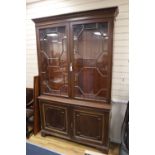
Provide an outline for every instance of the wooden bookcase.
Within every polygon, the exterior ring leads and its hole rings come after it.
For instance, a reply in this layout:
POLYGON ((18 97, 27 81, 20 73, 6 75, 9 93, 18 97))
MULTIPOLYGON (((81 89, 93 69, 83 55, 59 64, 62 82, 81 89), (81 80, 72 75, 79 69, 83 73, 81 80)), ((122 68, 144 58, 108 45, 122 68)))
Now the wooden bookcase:
POLYGON ((105 152, 108 152, 109 142, 108 138, 109 136, 109 127, 111 104, 110 106, 111 98, 112 54, 113 44, 113 33, 114 19, 117 13, 117 7, 112 7, 114 8, 101 9, 62 15, 43 18, 33 19, 35 23, 37 40, 38 61, 40 81, 40 87, 41 93, 39 97, 38 96, 41 115, 41 120, 42 128, 41 130, 42 136, 48 135, 52 135, 63 138, 83 144, 95 147, 105 152))

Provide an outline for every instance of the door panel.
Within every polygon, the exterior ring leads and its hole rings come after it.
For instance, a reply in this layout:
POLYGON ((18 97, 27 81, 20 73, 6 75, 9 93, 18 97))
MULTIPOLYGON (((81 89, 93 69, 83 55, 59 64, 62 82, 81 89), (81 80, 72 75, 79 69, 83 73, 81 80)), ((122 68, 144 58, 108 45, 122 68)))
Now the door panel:
POLYGON ((39 29, 39 31, 40 51, 39 49, 41 68, 40 66, 41 84, 41 90, 43 94, 48 94, 60 96, 68 96, 68 60, 69 62, 68 57, 67 36, 67 27, 65 26, 56 26, 58 27, 53 27, 41 29, 39 29))
POLYGON ((43 124, 43 129, 46 129, 53 132, 67 135, 69 134, 68 124, 69 120, 68 119, 68 111, 67 107, 58 105, 55 105, 44 103, 43 102, 42 107, 43 121, 42 126, 43 124))
POLYGON ((73 112, 73 120, 74 118, 73 125, 73 137, 79 140, 82 140, 86 142, 99 143, 103 143, 104 135, 104 131, 105 119, 104 114, 103 114, 99 112, 95 112, 91 110, 79 109, 78 110, 74 109, 73 112))
POLYGON ((108 79, 109 61, 109 39, 108 22, 98 22, 94 23, 78 24, 72 25, 73 32, 72 36, 73 40, 73 64, 73 97, 76 98, 86 99, 97 100, 105 100, 108 96, 108 79))

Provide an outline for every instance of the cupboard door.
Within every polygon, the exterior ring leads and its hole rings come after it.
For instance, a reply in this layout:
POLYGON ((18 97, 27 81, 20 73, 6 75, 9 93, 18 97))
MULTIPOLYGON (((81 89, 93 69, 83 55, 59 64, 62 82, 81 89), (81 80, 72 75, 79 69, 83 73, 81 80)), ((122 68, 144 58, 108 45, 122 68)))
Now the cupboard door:
POLYGON ((72 48, 73 52, 73 97, 76 98, 93 100, 97 100, 102 101, 107 99, 108 97, 108 87, 109 81, 107 81, 111 78, 108 78, 110 68, 109 61, 110 57, 109 38, 110 37, 109 33, 108 22, 97 22, 95 23, 73 24, 72 25, 73 32, 72 36, 73 42, 72 48))
POLYGON ((68 117, 68 111, 67 107, 58 105, 54 105, 46 103, 42 103, 42 128, 53 133, 58 133, 63 135, 67 135, 69 134, 68 123, 69 122, 68 117))
POLYGON ((104 136, 106 128, 105 125, 106 120, 105 119, 106 116, 103 113, 90 110, 80 109, 74 109, 73 112, 73 136, 76 140, 81 141, 83 141, 83 143, 101 144, 105 144, 107 140, 105 134, 104 136))
POLYGON ((43 94, 49 94, 59 96, 68 96, 68 60, 67 33, 67 26, 58 26, 56 27, 51 27, 47 28, 39 29, 39 50, 40 62, 39 60, 40 66, 41 88, 42 95, 43 94))

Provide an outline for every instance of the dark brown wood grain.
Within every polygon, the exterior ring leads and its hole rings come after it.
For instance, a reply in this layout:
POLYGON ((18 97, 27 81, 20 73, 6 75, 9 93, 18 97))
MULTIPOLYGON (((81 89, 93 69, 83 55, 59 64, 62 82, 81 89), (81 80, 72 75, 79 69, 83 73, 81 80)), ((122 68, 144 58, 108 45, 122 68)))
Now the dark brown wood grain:
POLYGON ((44 18, 40 18, 32 19, 36 24, 38 26, 46 25, 63 22, 69 22, 79 20, 85 20, 99 18, 105 19, 106 18, 114 18, 118 13, 118 8, 116 7, 111 7, 113 8, 102 9, 92 10, 80 12, 78 12, 67 14, 59 15, 55 16, 51 16, 44 18))
POLYGON ((67 107, 60 105, 59 106, 52 104, 50 104, 46 102, 47 103, 42 104, 42 108, 43 124, 44 124, 43 129, 50 130, 48 131, 54 132, 65 135, 68 135, 69 134, 68 117, 68 111, 67 107))
POLYGON ((34 19, 36 28, 37 44, 39 79, 38 83, 40 92, 35 95, 38 97, 41 117, 41 124, 42 128, 41 130, 42 136, 51 135, 63 138, 83 144, 98 148, 104 152, 107 152, 109 147, 109 128, 111 104, 111 89, 112 67, 112 57, 113 35, 114 19, 118 11, 116 6, 111 8, 94 10, 54 16, 42 18, 34 19), (95 35, 96 31, 100 35, 95 35))
POLYGON ((111 109, 111 105, 110 104, 106 104, 106 103, 101 104, 97 102, 90 102, 81 100, 77 100, 68 98, 63 98, 57 97, 51 96, 53 97, 45 95, 41 95, 37 98, 40 100, 47 101, 52 101, 56 103, 62 103, 70 105, 75 105, 87 107, 96 108, 100 109, 109 110, 111 109))
POLYGON ((39 85, 39 76, 35 76, 34 79, 34 135, 35 135, 40 131, 41 127, 40 119, 39 104, 38 99, 37 99, 40 94, 39 85))
POLYGON ((103 151, 103 152, 107 152, 108 150, 108 135, 109 125, 107 124, 109 121, 109 115, 110 111, 108 110, 89 107, 80 106, 71 104, 66 104, 59 102, 43 100, 40 100, 41 116, 42 124, 42 128, 41 132, 43 136, 50 135, 70 140, 76 142, 95 147, 103 151))

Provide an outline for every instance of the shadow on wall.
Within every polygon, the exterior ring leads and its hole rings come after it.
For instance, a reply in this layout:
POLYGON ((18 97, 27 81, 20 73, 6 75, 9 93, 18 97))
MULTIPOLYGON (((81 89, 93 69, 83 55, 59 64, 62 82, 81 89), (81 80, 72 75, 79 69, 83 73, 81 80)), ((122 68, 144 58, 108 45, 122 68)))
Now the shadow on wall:
POLYGON ((127 103, 114 103, 113 101, 112 106, 111 117, 110 132, 110 141, 113 142, 117 143, 121 143, 121 131, 122 125, 124 118, 127 106, 127 103))

